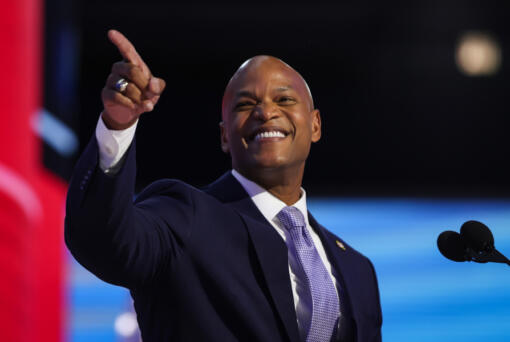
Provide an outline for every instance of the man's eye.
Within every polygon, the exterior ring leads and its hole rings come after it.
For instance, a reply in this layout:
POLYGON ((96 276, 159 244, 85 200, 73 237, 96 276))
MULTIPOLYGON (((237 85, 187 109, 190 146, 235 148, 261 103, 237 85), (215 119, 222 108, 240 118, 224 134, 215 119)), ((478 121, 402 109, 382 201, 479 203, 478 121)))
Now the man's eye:
POLYGON ((235 108, 240 108, 252 106, 254 104, 251 102, 240 102, 236 104, 235 108))
POLYGON ((278 99, 279 104, 280 103, 285 104, 293 104, 297 101, 294 98, 286 96, 284 96, 278 99))

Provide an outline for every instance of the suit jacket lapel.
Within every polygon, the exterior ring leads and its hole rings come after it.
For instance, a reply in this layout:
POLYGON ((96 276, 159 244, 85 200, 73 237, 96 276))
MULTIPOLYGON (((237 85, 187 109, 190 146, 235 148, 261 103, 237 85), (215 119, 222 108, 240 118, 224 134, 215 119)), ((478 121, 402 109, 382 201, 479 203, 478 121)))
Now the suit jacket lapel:
POLYGON ((353 265, 351 261, 353 251, 352 251, 348 245, 340 241, 346 250, 344 250, 338 245, 336 241, 329 236, 324 227, 320 225, 310 213, 308 213, 309 221, 311 225, 320 237, 329 260, 336 272, 339 278, 338 280, 348 295, 351 291, 350 290, 355 284, 349 283, 349 279, 344 277, 343 274, 349 274, 353 265), (338 253, 341 249, 342 253, 338 253))
POLYGON ((346 277, 345 275, 357 273, 355 269, 357 264, 353 253, 356 253, 346 243, 333 237, 324 227, 320 225, 310 213, 308 213, 310 224, 318 234, 321 240, 329 260, 336 273, 337 280, 340 284, 343 293, 338 294, 347 302, 341 303, 341 307, 344 312, 347 310, 352 316, 353 320, 356 317, 354 309, 351 304, 352 293, 355 293, 356 283, 354 277, 346 277))
POLYGON ((267 285, 275 306, 279 314, 288 335, 291 341, 299 341, 299 335, 296 316, 289 275, 288 266, 288 253, 287 248, 283 240, 258 209, 238 181, 228 172, 204 190, 226 204, 230 205, 237 210, 245 223, 253 244, 267 285))

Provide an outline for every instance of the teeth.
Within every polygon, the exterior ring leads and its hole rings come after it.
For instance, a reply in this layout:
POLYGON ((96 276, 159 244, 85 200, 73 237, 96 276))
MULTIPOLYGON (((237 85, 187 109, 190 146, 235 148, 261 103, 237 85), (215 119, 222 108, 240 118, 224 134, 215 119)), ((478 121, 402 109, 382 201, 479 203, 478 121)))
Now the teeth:
POLYGON ((262 132, 256 135, 255 138, 256 141, 261 139, 266 138, 280 137, 284 138, 285 136, 282 132, 276 131, 272 131, 268 132, 262 132))

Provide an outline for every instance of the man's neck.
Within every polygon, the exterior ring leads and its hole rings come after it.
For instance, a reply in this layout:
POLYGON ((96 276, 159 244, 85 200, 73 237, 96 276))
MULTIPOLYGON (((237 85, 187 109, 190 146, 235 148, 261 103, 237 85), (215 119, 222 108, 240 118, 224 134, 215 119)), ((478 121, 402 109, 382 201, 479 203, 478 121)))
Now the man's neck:
POLYGON ((248 179, 256 183, 273 195, 288 205, 292 205, 298 201, 301 195, 301 188, 304 169, 304 165, 296 170, 295 168, 291 169, 276 170, 272 169, 242 170, 237 169, 235 170, 248 179))

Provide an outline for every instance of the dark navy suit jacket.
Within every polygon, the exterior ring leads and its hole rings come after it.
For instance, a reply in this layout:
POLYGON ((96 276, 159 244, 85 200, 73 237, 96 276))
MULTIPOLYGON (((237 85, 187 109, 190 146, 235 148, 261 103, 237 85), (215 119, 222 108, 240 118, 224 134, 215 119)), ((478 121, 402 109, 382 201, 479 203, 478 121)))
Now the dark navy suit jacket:
MULTIPOLYGON (((204 189, 200 190, 177 180, 160 180, 149 186, 133 201, 136 169, 134 141, 128 151, 124 165, 114 177, 106 174, 98 168, 98 147, 94 136, 79 160, 69 187, 65 223, 65 238, 68 248, 81 264, 104 281, 130 288, 144 341, 291 341, 300 341, 289 275, 287 249, 283 240, 256 207, 242 187, 229 172, 204 189)), ((335 336, 336 340, 367 342, 380 342, 382 318, 376 276, 370 261, 320 225, 309 215, 310 223, 319 235, 342 288, 342 310, 350 320, 341 321, 352 330, 349 337, 335 336), (337 240, 344 244, 345 251, 337 245, 337 240)))

